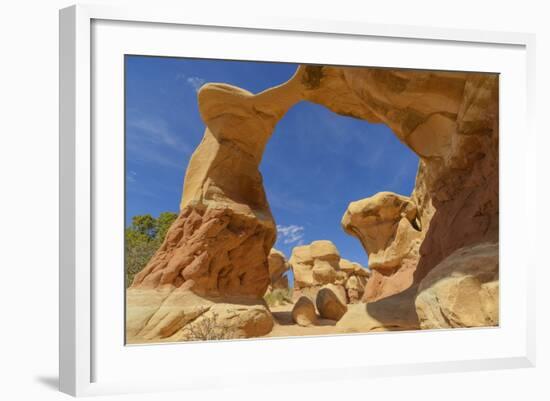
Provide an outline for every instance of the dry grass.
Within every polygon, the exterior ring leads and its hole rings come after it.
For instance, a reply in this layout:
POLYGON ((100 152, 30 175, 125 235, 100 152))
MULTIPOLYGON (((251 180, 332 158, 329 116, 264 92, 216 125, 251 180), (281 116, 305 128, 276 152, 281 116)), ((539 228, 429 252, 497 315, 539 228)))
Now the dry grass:
POLYGON ((238 337, 238 329, 234 327, 231 327, 221 322, 217 313, 213 312, 207 316, 203 315, 201 316, 191 323, 185 326, 183 333, 184 338, 189 341, 205 341, 220 340, 233 339, 238 337))
POLYGON ((275 289, 263 296, 268 306, 272 307, 292 303, 292 289, 275 289))

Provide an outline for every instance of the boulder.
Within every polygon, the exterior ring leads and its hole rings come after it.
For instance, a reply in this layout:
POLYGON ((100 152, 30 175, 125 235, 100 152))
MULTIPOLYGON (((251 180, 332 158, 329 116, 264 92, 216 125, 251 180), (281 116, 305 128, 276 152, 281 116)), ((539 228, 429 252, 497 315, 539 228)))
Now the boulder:
POLYGON ((497 243, 485 243, 469 247, 463 248, 456 251, 431 270, 420 283, 415 303, 421 328, 426 329, 465 327, 499 326, 499 248, 497 243))
POLYGON ((347 293, 345 288, 343 285, 328 283, 330 284, 324 285, 321 289, 327 288, 335 294, 342 304, 346 305, 348 303, 347 300, 347 293))
POLYGON ((206 312, 185 327, 181 332, 179 337, 174 336, 171 340, 217 340, 241 338, 247 338, 263 336, 271 331, 274 325, 274 321, 273 317, 267 308, 263 305, 242 305, 234 304, 216 303, 206 312))
POLYGON ((309 245, 298 246, 293 249, 289 263, 293 270, 294 276, 294 288, 298 290, 302 288, 318 286, 335 282, 339 269, 340 256, 336 247, 331 241, 323 240, 313 242, 309 245))
POLYGON ((335 267, 331 263, 327 261, 316 259, 312 268, 312 277, 317 285, 321 285, 325 284, 332 283, 336 280, 337 276, 337 271, 335 267))
POLYGON ((313 241, 310 245, 297 246, 293 250, 289 263, 294 273, 294 287, 297 293, 309 296, 314 300, 318 290, 323 286, 329 284, 333 284, 344 286, 349 277, 354 276, 362 277, 361 282, 365 283, 371 273, 359 264, 341 258, 338 250, 334 244, 330 241, 325 240, 313 241))
POLYGON ((326 261, 330 263, 338 263, 340 260, 340 255, 337 248, 331 241, 325 240, 319 240, 313 241, 310 245, 310 251, 311 257, 315 260, 319 260, 326 261))
POLYGON ((310 298, 305 296, 301 296, 295 304, 293 308, 291 313, 293 321, 299 325, 304 327, 315 325, 317 321, 317 317, 314 305, 310 298))
POLYGON ((325 287, 321 288, 317 294, 316 301, 316 306, 320 316, 327 319, 338 321, 347 311, 347 307, 345 299, 342 299, 342 294, 337 295, 336 292, 341 292, 329 287, 325 287))
POLYGON ((186 289, 179 288, 174 290, 166 289, 153 290, 149 289, 129 288, 126 295, 127 304, 133 307, 127 308, 126 329, 126 342, 131 343, 156 342, 191 340, 205 340, 254 337, 268 334, 272 329, 274 322, 270 312, 261 301, 250 299, 232 299, 230 303, 218 300, 206 299, 186 289))

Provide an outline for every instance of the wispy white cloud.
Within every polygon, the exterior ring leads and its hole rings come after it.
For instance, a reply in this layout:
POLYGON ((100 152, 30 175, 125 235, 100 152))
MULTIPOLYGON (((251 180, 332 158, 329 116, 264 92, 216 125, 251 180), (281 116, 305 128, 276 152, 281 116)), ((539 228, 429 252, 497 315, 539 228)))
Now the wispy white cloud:
POLYGON ((127 142, 127 151, 131 160, 135 162, 147 163, 152 163, 166 168, 179 170, 183 170, 185 166, 181 157, 179 159, 171 154, 157 147, 149 146, 143 143, 139 143, 127 142))
POLYGON ((283 225, 277 225, 277 232, 281 241, 282 239, 283 244, 292 244, 296 243, 298 245, 303 245, 304 230, 304 226, 292 225, 287 226, 283 225))
POLYGON ((191 150, 188 144, 180 138, 182 137, 169 128, 165 121, 159 119, 139 118, 137 119, 133 119, 129 121, 128 126, 138 131, 137 134, 142 136, 145 141, 155 144, 165 145, 175 150, 181 151, 189 154, 191 150))
POLYGON ((186 81, 197 93, 200 88, 205 82, 205 80, 201 78, 197 77, 188 77, 186 80, 186 81))
POLYGON ((205 83, 205 79, 195 76, 188 76, 182 73, 178 73, 176 76, 176 80, 183 80, 188 85, 197 93, 201 86, 205 83))
POLYGON ((134 183, 138 180, 136 180, 137 173, 135 171, 129 170, 126 175, 126 179, 128 183, 134 183))
POLYGON ((176 131, 162 118, 141 115, 137 116, 130 116, 127 123, 127 133, 126 148, 129 159, 135 162, 148 164, 151 163, 165 168, 181 170, 185 167, 183 162, 186 157, 192 153, 192 148, 185 140, 183 134, 176 131))

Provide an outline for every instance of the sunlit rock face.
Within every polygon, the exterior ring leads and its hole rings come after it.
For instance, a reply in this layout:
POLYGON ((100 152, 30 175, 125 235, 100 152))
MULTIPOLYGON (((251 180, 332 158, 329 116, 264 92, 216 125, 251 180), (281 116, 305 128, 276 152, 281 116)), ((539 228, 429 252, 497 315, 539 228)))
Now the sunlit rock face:
POLYGON ((498 244, 485 243, 478 245, 457 250, 432 269, 420 283, 415 303, 421 329, 429 329, 463 327, 495 326, 499 324, 499 263, 498 244))

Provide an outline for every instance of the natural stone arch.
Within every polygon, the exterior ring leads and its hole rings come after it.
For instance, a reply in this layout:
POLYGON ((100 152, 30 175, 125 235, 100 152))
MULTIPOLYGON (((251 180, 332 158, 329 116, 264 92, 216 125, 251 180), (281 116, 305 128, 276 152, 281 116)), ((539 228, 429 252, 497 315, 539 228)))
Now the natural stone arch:
MULTIPOLYGON (((200 112, 207 127, 202 142, 194 152, 186 173, 180 213, 161 247, 142 272, 137 275, 127 295, 129 333, 136 338, 174 337, 193 318, 205 313, 216 304, 225 303, 241 305, 240 313, 256 320, 269 317, 261 309, 261 297, 269 284, 267 257, 275 239, 275 227, 258 168, 266 145, 276 124, 288 109, 301 100, 308 100, 325 106, 336 113, 388 125, 401 141, 421 157, 415 188, 411 197, 401 201, 417 210, 413 221, 407 212, 396 214, 390 227, 404 227, 404 236, 390 230, 389 248, 399 245, 400 238, 410 238, 407 229, 417 232, 414 246, 409 250, 413 257, 404 280, 393 277, 401 271, 401 266, 394 266, 388 271, 381 261, 366 296, 378 292, 374 299, 391 299, 394 294, 411 294, 402 302, 411 308, 408 319, 413 322, 415 288, 426 274, 453 251, 468 244, 498 241, 498 79, 495 75, 454 72, 438 72, 345 67, 301 66, 288 82, 255 95, 242 89, 224 84, 207 84, 200 89, 198 96, 200 112), (144 307, 144 299, 155 300, 144 307), (410 225, 399 224, 404 217, 410 225), (191 308, 194 313, 182 313, 191 308), (456 223, 471 220, 469 224, 456 223)), ((368 231, 373 225, 353 223, 353 211, 348 208, 349 222, 343 221, 344 228, 353 235, 368 231)), ((384 302, 371 308, 383 327, 384 302)), ((242 336, 266 334, 252 331, 245 321, 242 328, 242 336)), ((371 210, 381 211, 380 205, 371 203, 371 210)), ((262 324, 262 330, 269 330, 269 324, 262 324)))

